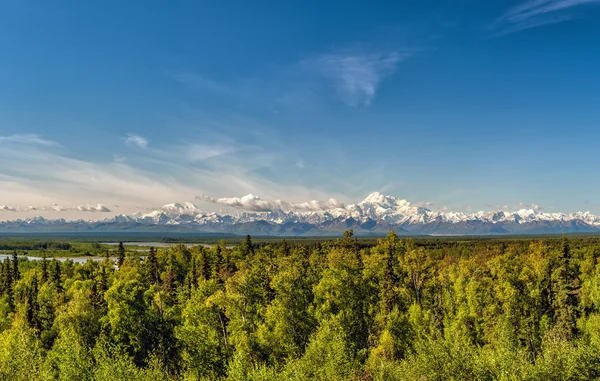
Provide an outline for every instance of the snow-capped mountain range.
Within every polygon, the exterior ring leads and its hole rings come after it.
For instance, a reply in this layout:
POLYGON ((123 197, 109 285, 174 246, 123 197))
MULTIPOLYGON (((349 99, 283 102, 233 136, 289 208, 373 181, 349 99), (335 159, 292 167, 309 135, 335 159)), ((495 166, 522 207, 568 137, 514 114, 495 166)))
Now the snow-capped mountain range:
POLYGON ((358 203, 347 205, 332 199, 325 202, 313 201, 301 204, 291 204, 280 201, 270 202, 251 195, 233 199, 213 199, 203 196, 202 200, 235 207, 251 207, 254 211, 236 209, 233 213, 204 212, 191 202, 169 204, 149 213, 138 213, 131 215, 122 215, 98 221, 83 221, 49 220, 39 217, 30 219, 0 222, 0 231, 117 231, 194 232, 290 236, 302 235, 306 236, 333 235, 350 228, 359 234, 384 234, 392 229, 400 234, 424 235, 449 234, 463 235, 502 234, 548 234, 568 232, 600 232, 600 217, 587 212, 579 212, 570 214, 558 213, 547 213, 531 209, 524 209, 514 212, 503 211, 470 213, 434 211, 398 198, 374 192, 358 203))

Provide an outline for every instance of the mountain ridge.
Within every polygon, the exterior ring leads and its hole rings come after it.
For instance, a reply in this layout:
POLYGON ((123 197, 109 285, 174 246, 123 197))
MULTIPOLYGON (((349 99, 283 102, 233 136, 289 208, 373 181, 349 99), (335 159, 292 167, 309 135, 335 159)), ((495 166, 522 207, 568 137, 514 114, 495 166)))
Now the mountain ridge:
MULTIPOLYGON (((235 205, 250 201, 259 202, 260 210, 239 210, 234 213, 205 212, 191 202, 167 204, 148 213, 138 212, 132 215, 122 215, 95 221, 57 219, 53 220, 38 217, 0 222, 0 232, 39 231, 123 231, 173 231, 244 234, 314 236, 335 234, 351 228, 358 234, 369 235, 384 234, 392 229, 400 234, 430 235, 545 234, 584 232, 600 232, 600 217, 589 212, 563 213, 548 213, 532 209, 523 209, 513 212, 503 211, 470 213, 435 211, 396 197, 374 192, 356 204, 344 205, 331 198, 326 204, 316 201, 300 204, 261 201, 257 196, 249 195, 235 200, 235 205)), ((217 202, 229 202, 227 198, 217 202)))

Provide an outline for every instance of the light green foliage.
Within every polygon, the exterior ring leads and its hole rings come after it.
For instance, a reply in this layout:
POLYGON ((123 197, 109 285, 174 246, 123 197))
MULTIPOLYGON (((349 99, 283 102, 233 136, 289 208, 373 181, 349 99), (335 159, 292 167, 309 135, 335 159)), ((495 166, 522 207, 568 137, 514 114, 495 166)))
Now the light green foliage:
POLYGON ((393 233, 381 239, 358 239, 348 230, 340 240, 264 242, 248 236, 230 248, 225 241, 211 248, 176 246, 153 251, 144 260, 135 252, 113 247, 111 254, 123 253, 121 265, 116 269, 111 261, 76 263, 51 260, 53 250, 70 250, 79 244, 31 245, 49 255, 47 261, 7 260, 0 264, 0 378, 4 380, 187 380, 284 381, 493 380, 600 380, 600 239, 592 237, 529 239, 404 239, 393 233))
POLYGON ((4 380, 25 381, 40 379, 42 372, 43 359, 42 355, 41 344, 34 331, 27 326, 27 323, 21 315, 16 315, 11 328, 5 331, 0 334, 0 379, 4 380))
POLYGON ((183 322, 176 330, 176 336, 182 344, 182 359, 185 365, 186 374, 191 380, 203 377, 214 377, 222 376, 225 372, 224 365, 230 352, 225 323, 225 316, 223 312, 223 292, 214 280, 204 280, 199 282, 198 289, 194 290, 182 313, 183 322))
POLYGON ((151 344, 154 340, 156 334, 154 322, 147 307, 146 301, 144 297, 145 290, 141 282, 137 280, 118 280, 106 291, 106 297, 108 308, 108 312, 105 320, 110 328, 110 335, 111 339, 120 344, 126 349, 129 354, 135 358, 138 363, 143 362, 144 357, 152 350, 151 344))
POLYGON ((335 317, 321 323, 320 327, 309 344, 303 357, 288 363, 280 379, 300 381, 305 381, 314 380, 325 381, 348 380, 353 373, 359 369, 358 363, 354 361, 352 353, 352 348, 350 344, 347 340, 347 336, 341 323, 335 317))
POLYGON ((296 357, 302 354, 310 336, 316 326, 316 321, 309 311, 312 300, 312 293, 310 281, 302 253, 296 253, 292 256, 281 258, 278 271, 271 283, 275 296, 273 301, 269 304, 265 313, 264 323, 258 328, 258 336, 260 344, 270 355, 270 362, 276 363, 288 357, 296 357))
POLYGON ((79 280, 72 283, 71 287, 66 291, 68 301, 59 308, 58 315, 55 321, 55 326, 61 333, 67 332, 69 336, 75 335, 82 344, 89 348, 94 347, 95 339, 100 332, 101 322, 100 324, 101 313, 94 304, 94 297, 92 294, 92 281, 81 281, 79 280))
POLYGON ((76 381, 90 379, 93 373, 93 366, 92 357, 87 346, 80 339, 80 335, 72 328, 68 328, 63 330, 46 357, 44 367, 44 372, 48 378, 69 381, 76 381))

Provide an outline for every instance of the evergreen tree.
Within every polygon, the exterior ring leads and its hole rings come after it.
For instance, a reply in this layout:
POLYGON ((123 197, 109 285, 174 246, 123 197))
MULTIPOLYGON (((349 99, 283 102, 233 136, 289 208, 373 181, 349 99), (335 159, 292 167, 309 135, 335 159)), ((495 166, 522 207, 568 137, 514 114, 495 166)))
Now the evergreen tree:
POLYGON ((218 283, 222 282, 221 273, 224 267, 224 258, 223 258, 221 246, 215 246, 214 257, 212 262, 211 277, 211 278, 216 280, 218 283))
POLYGON ((147 271, 150 278, 149 283, 154 284, 158 287, 160 279, 159 274, 158 261, 156 251, 153 246, 151 247, 147 259, 147 271))
POLYGON ((200 273, 203 280, 207 280, 210 279, 210 267, 208 261, 208 259, 206 254, 206 250, 203 246, 202 248, 201 246, 198 261, 199 263, 200 273))
POLYGON ((98 283, 96 277, 92 277, 92 282, 90 294, 90 300, 92 305, 95 309, 99 309, 100 305, 100 294, 98 290, 98 283))
POLYGON ((124 247, 123 242, 119 242, 118 249, 118 264, 119 268, 123 265, 125 258, 125 254, 126 252, 124 247))
POLYGON ((108 289, 108 274, 106 273, 106 269, 103 265, 101 268, 100 278, 99 291, 100 298, 103 299, 104 292, 105 293, 108 289))
POLYGON ((4 263, 2 262, 0 262, 0 295, 4 295, 6 293, 7 289, 7 280, 6 275, 4 269, 4 263))
POLYGON ((58 260, 54 259, 51 262, 52 267, 51 268, 51 281, 56 287, 59 292, 63 291, 62 290, 61 268, 60 262, 58 260))
POLYGON ((246 235, 245 239, 241 246, 241 252, 244 258, 246 258, 249 256, 254 254, 254 246, 250 235, 246 235))
POLYGON ((281 248, 281 252, 283 256, 289 256, 290 254, 290 250, 287 241, 284 239, 282 242, 281 248))
POLYGON ((13 294, 13 271, 10 260, 6 258, 3 264, 2 269, 4 284, 4 294, 8 295, 9 299, 12 304, 13 294))
POLYGON ((39 312, 38 295, 38 281, 37 274, 34 274, 31 280, 31 284, 28 291, 26 304, 27 302, 26 317, 27 321, 30 327, 39 331, 41 327, 40 322, 38 316, 39 312))
POLYGON ((198 277, 196 265, 196 257, 192 255, 191 260, 190 269, 188 277, 189 277, 189 284, 191 288, 196 288, 198 284, 198 277))
POLYGON ((13 252, 12 260, 13 264, 13 278, 16 282, 17 281, 20 279, 20 275, 18 259, 17 252, 15 249, 13 252))
POLYGON ((41 279, 42 283, 46 283, 46 282, 48 279, 48 263, 47 258, 45 252, 43 254, 41 266, 41 279))
POLYGON ((567 238, 563 235, 561 243, 561 248, 559 258, 559 266, 556 271, 554 308, 557 332, 560 336, 570 340, 577 331, 576 322, 579 315, 578 306, 579 303, 578 298, 579 278, 578 269, 572 262, 572 256, 570 246, 567 238))
POLYGON ((391 312, 394 306, 398 306, 399 302, 399 295, 396 289, 399 283, 399 279, 395 271, 396 262, 397 260, 395 256, 398 249, 399 240, 396 234, 392 231, 387 236, 384 244, 385 248, 385 267, 380 287, 381 291, 381 301, 383 309, 386 313, 391 312))

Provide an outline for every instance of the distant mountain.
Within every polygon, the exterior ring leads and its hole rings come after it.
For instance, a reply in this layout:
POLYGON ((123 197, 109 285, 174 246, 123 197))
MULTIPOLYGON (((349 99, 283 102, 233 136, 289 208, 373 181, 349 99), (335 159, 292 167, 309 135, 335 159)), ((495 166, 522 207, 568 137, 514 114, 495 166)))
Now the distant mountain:
MULTIPOLYGON (((336 235, 348 229, 353 229, 355 233, 363 235, 381 235, 393 230, 402 235, 473 235, 518 234, 546 234, 584 232, 600 232, 600 217, 587 212, 579 212, 570 214, 558 213, 548 213, 527 209, 511 212, 506 211, 466 213, 433 211, 400 199, 374 192, 357 204, 346 205, 331 202, 321 209, 316 201, 303 204, 302 208, 283 203, 272 203, 269 211, 243 211, 232 214, 223 214, 204 212, 191 202, 169 204, 149 213, 137 213, 133 215, 122 215, 99 221, 67 221, 63 219, 49 220, 40 217, 4 222, 0 222, 0 232, 140 232, 223 233, 243 235, 248 234, 268 236, 319 236, 336 235)), ((255 200, 255 196, 249 195, 245 198, 255 200)))

